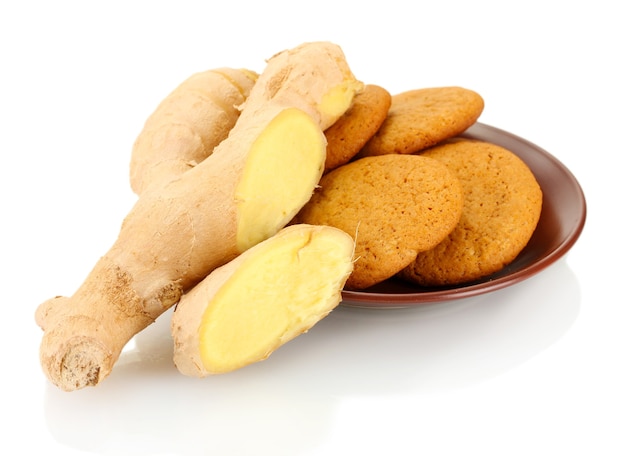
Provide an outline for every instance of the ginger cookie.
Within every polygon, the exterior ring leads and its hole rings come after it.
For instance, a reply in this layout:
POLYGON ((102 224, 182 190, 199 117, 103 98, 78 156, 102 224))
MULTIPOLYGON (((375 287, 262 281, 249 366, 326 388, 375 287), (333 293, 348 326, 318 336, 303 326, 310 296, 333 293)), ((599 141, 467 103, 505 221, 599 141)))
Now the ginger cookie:
POLYGON ((419 252, 430 249, 439 243, 454 229, 463 209, 463 192, 458 178, 442 163, 432 158, 415 155, 393 155, 368 157, 348 163, 324 175, 320 181, 318 189, 296 217, 296 222, 318 225, 328 225, 341 229, 355 238, 355 268, 346 283, 346 289, 364 289, 393 276, 412 262, 419 252))
POLYGON ((480 95, 474 91, 465 88, 453 87, 437 87, 412 90, 394 95, 386 119, 375 135, 370 139, 359 153, 358 157, 388 154, 411 154, 435 145, 445 140, 458 135, 475 123, 481 114, 484 107, 484 101, 480 95))
POLYGON ((370 84, 365 86, 362 92, 356 95, 350 109, 324 132, 328 143, 327 148, 327 156, 325 164, 325 172, 336 168, 341 165, 346 163, 355 156, 378 130, 386 118, 391 102, 391 95, 387 90, 379 86, 370 84))
POLYGON ((497 145, 476 140, 464 139, 454 139, 425 151, 420 155, 438 160, 450 168, 460 178, 465 194, 465 205, 458 225, 439 245, 428 251, 420 253, 411 264, 400 272, 398 276, 423 286, 441 286, 454 285, 476 281, 500 270, 513 261, 529 241, 539 221, 542 205, 542 191, 532 172, 522 160, 511 152, 497 145))

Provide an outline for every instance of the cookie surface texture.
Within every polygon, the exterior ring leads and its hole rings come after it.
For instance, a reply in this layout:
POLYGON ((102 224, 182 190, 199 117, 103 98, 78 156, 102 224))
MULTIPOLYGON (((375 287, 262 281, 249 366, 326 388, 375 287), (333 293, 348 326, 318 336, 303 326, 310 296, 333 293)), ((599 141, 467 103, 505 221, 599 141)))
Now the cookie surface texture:
POLYGON ((461 87, 437 87, 412 90, 393 95, 391 105, 386 119, 378 131, 366 144, 358 157, 388 154, 411 154, 425 149, 460 134, 476 122, 484 109, 484 100, 477 92, 461 87))
POLYGON ((463 208, 463 191, 458 179, 444 164, 432 158, 409 155, 387 155, 365 158, 351 162, 336 169, 323 176, 318 189, 296 218, 298 222, 319 225, 329 225, 343 230, 355 238, 355 268, 346 283, 346 289, 365 289, 393 276, 412 262, 420 251, 428 250, 436 245, 452 231, 459 219, 463 208))
POLYGON ((465 194, 465 206, 458 225, 445 240, 431 250, 418 254, 417 258, 407 267, 398 276, 423 286, 442 286, 466 283, 481 279, 502 269, 516 258, 529 241, 539 221, 542 205, 542 191, 533 174, 524 162, 511 152, 497 145, 469 139, 457 139, 425 151, 421 155, 439 160, 456 173, 462 183, 465 194))
POLYGON ((362 92, 356 95, 350 109, 330 127, 325 132, 327 143, 327 156, 325 166, 325 172, 334 169, 341 165, 346 163, 355 156, 378 130, 386 118, 391 102, 391 95, 387 90, 379 86, 370 84, 365 86, 362 92))

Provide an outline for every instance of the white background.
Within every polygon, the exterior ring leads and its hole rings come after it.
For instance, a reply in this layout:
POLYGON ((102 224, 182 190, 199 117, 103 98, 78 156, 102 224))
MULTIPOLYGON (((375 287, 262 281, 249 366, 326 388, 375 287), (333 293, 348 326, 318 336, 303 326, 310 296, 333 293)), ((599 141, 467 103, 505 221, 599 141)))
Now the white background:
POLYGON ((470 454, 493 455, 626 455, 626 373, 626 304, 621 289, 624 279, 624 131, 626 120, 624 16, 617 1, 571 2, 407 1, 361 2, 198 2, 176 1, 42 2, 3 2, 0 8, 0 93, 2 318, 0 332, 2 352, 0 445, 11 454, 218 455, 470 454), (129 150, 146 117, 169 91, 193 72, 225 65, 262 70, 266 58, 278 51, 312 40, 329 40, 341 45, 355 74, 365 82, 382 85, 392 92, 430 86, 461 85, 478 91, 487 102, 480 121, 517 134, 551 152, 575 174, 586 194, 589 215, 583 234, 566 258, 528 281, 489 295, 413 309, 382 311, 339 308, 307 334, 282 347, 270 359, 228 375, 199 380, 182 377, 172 366, 167 314, 133 341, 110 376, 100 386, 66 394, 47 383, 38 365, 40 331, 32 318, 37 304, 55 295, 71 295, 116 237, 121 221, 135 200, 128 183, 129 150))

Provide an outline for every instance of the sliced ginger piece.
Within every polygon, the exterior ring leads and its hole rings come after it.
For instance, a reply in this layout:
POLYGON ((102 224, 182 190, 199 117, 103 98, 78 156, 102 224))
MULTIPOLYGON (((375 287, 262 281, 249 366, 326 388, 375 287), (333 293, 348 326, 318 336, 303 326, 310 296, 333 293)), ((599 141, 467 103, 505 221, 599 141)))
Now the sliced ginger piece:
POLYGON ((272 237, 256 245, 229 263, 215 270, 181 299, 172 317, 172 333, 175 345, 174 362, 182 374, 199 377, 229 372, 265 359, 279 347, 308 330, 332 311, 341 302, 341 291, 353 267, 354 241, 347 233, 332 227, 299 224, 288 226, 272 237))

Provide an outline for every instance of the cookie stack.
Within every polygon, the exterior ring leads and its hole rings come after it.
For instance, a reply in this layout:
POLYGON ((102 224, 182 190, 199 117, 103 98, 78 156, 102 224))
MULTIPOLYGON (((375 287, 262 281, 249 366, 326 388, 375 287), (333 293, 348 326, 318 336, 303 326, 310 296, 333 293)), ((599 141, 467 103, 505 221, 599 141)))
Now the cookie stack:
POLYGON ((453 286, 480 280, 502 269, 516 258, 529 241, 538 223, 542 206, 542 190, 528 166, 512 152, 495 144, 459 136, 477 121, 484 107, 484 101, 478 93, 461 87, 442 87, 418 89, 391 96, 383 87, 368 85, 355 99, 353 107, 326 132, 328 142, 326 170, 313 197, 295 218, 294 222, 335 226, 353 236, 356 242, 354 271, 346 283, 346 289, 364 290, 394 276, 425 287, 453 286))

